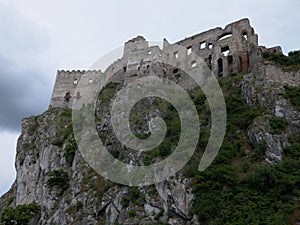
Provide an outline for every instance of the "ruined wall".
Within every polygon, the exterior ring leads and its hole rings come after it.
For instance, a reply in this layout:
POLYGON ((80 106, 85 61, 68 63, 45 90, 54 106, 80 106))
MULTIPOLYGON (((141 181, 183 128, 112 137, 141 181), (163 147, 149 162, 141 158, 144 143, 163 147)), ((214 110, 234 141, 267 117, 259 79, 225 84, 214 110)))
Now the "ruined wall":
POLYGON ((125 43, 124 48, 124 55, 127 55, 133 52, 140 50, 145 49, 149 47, 148 43, 145 38, 141 36, 137 36, 137 37, 130 40, 125 43))
POLYGON ((282 84, 286 84, 290 86, 300 86, 300 70, 285 70, 280 67, 273 64, 264 62, 262 59, 262 55, 264 52, 275 53, 282 53, 281 47, 278 46, 270 48, 267 48, 263 46, 259 46, 251 49, 249 56, 250 68, 251 75, 253 75, 256 79, 260 80, 264 80, 265 82, 269 81, 282 84))
MULTIPOLYGON (((62 70, 57 72, 55 84, 51 98, 50 105, 49 107, 65 107, 72 108, 72 102, 77 99, 85 97, 84 94, 77 91, 77 84, 84 78, 97 76, 97 82, 100 82, 102 86, 105 86, 107 82, 123 82, 124 80, 128 82, 134 77, 138 77, 144 73, 145 73, 145 68, 149 69, 150 65, 151 64, 161 60, 162 54, 162 50, 157 46, 149 47, 148 49, 145 39, 143 43, 139 40, 140 44, 136 45, 134 41, 129 42, 129 47, 125 43, 124 52, 124 56, 114 62, 103 72, 94 70, 93 71, 87 70, 89 71, 66 71, 62 70), (133 75, 139 75, 137 76, 131 76, 133 75)), ((83 88, 87 88, 92 87, 97 83, 92 79, 85 79, 86 84, 81 84, 83 88)))
MULTIPOLYGON (((175 72, 174 67, 159 63, 163 60, 168 62, 173 61, 179 65, 184 58, 183 67, 193 67, 194 63, 191 55, 192 52, 202 58, 211 69, 214 75, 218 77, 224 77, 234 73, 242 72, 246 73, 250 72, 256 75, 265 76, 269 79, 276 79, 280 82, 284 82, 291 84, 298 82, 299 72, 295 73, 288 73, 281 70, 270 65, 266 66, 261 62, 262 52, 269 52, 282 53, 281 48, 277 46, 272 48, 267 48, 263 46, 258 46, 258 36, 252 28, 248 19, 243 19, 227 25, 224 29, 219 27, 201 33, 177 42, 173 44, 169 44, 165 38, 162 51, 158 46, 150 46, 144 37, 139 36, 128 41, 124 45, 123 56, 111 64, 104 72, 98 71, 58 71, 57 73, 55 85, 50 103, 50 107, 72 107, 72 100, 82 97, 82 93, 76 93, 77 84, 82 77, 91 73, 100 77, 99 81, 104 86, 108 82, 129 82, 132 80, 144 75, 156 75, 162 77, 166 76, 186 89, 194 88, 195 84, 188 76, 181 76, 179 79, 179 72, 175 72), (185 47, 177 50, 178 45, 185 47)), ((88 80, 85 88, 89 88, 89 85, 93 85, 93 81, 88 80)))
MULTIPOLYGON (((50 105, 49 107, 66 107, 71 108, 73 99, 80 98, 82 97, 82 93, 76 92, 76 89, 77 85, 82 78, 84 76, 92 74, 95 75, 99 76, 103 76, 103 72, 94 70, 92 71, 74 71, 76 70, 70 71, 66 71, 62 70, 57 72, 55 84, 51 98, 50 105)), ((89 80, 87 85, 93 85, 94 80, 89 80)))
POLYGON ((185 39, 176 43, 183 46, 187 48, 186 54, 189 54, 191 50, 200 56, 200 57, 204 58, 207 63, 211 65, 213 73, 217 76, 226 76, 230 74, 230 73, 247 72, 250 70, 248 68, 249 64, 248 55, 250 51, 253 46, 258 46, 258 37, 254 30, 250 25, 249 19, 242 19, 242 20, 232 23, 228 25, 223 29, 219 27, 193 36, 185 39))
POLYGON ((272 80, 282 84, 286 84, 290 86, 300 86, 300 70, 295 71, 289 70, 291 71, 286 71, 279 67, 271 64, 267 64, 266 66, 265 64, 265 79, 268 80, 272 80))

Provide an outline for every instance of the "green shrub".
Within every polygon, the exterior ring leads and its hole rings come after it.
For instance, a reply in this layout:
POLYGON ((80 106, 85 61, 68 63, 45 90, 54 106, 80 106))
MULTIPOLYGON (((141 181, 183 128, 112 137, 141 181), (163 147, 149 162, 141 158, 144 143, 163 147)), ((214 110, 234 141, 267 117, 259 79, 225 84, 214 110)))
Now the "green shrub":
POLYGON ((285 88, 285 94, 284 96, 290 101, 291 105, 295 107, 299 112, 300 108, 300 87, 291 87, 286 85, 285 88))
POLYGON ((295 144, 284 148, 283 150, 286 155, 294 158, 299 158, 300 156, 300 144, 295 144))
POLYGON ((291 224, 291 215, 296 206, 293 206, 292 195, 299 196, 298 187, 300 183, 300 162, 293 160, 285 160, 282 164, 270 165, 256 169, 244 178, 238 178, 229 171, 234 171, 233 167, 216 166, 210 167, 205 171, 197 174, 197 183, 194 183, 193 190, 195 197, 192 208, 192 212, 198 215, 202 224, 272 224, 276 225, 287 224, 291 224))
POLYGON ((242 112, 244 108, 244 103, 241 97, 236 95, 232 95, 234 96, 227 96, 225 97, 226 109, 228 114, 234 114, 240 112, 242 112))
POLYGON ((52 140, 51 144, 61 147, 70 135, 73 134, 72 119, 72 111, 71 109, 63 108, 59 108, 55 109, 58 110, 55 115, 55 123, 57 131, 56 133, 56 137, 52 140))
POLYGON ((298 50, 296 51, 292 51, 288 53, 288 55, 294 62, 299 63, 300 63, 300 51, 298 50))
POLYGON ((34 135, 37 130, 38 126, 37 121, 38 117, 37 116, 33 116, 29 119, 31 120, 29 124, 28 131, 28 135, 30 136, 34 135))
POLYGON ((101 101, 106 102, 106 104, 110 102, 114 96, 116 92, 120 89, 121 85, 118 83, 113 82, 109 82, 100 92, 99 95, 99 99, 101 99, 101 101))
POLYGON ((136 213, 136 210, 135 209, 131 209, 128 211, 128 215, 130 219, 131 218, 135 217, 136 213))
POLYGON ((64 155, 67 163, 69 163, 69 165, 72 165, 74 159, 75 153, 78 147, 76 141, 73 136, 73 138, 67 142, 65 149, 65 153, 64 155))
POLYGON ((248 161, 244 161, 246 162, 243 162, 242 166, 242 170, 245 174, 247 172, 250 167, 250 163, 248 161))
POLYGON ((293 134, 289 137, 289 142, 292 144, 300 144, 300 130, 299 130, 293 134))
POLYGON ((19 205, 15 208, 10 207, 5 209, 4 210, 1 216, 1 220, 0 218, 1 223, 5 224, 6 225, 25 225, 29 224, 29 222, 36 214, 40 212, 40 208, 36 203, 32 203, 28 205, 19 205))
POLYGON ((215 165, 208 168, 210 169, 208 169, 196 176, 197 182, 198 183, 195 187, 195 190, 197 190, 197 193, 203 191, 208 190, 212 191, 213 190, 221 190, 225 186, 234 186, 238 181, 238 175, 237 171, 233 166, 229 165, 215 165))
POLYGON ((130 187, 129 190, 129 197, 130 201, 134 202, 132 203, 137 203, 137 201, 140 197, 140 192, 138 187, 130 187))
POLYGON ((120 203, 121 203, 121 204, 123 208, 127 208, 129 206, 130 200, 128 196, 123 196, 120 203))
POLYGON ((54 187, 52 186, 57 186, 61 187, 63 191, 67 189, 69 186, 69 180, 68 173, 63 170, 64 169, 60 169, 58 170, 50 171, 48 174, 49 177, 46 183, 46 185, 50 188, 54 187))
POLYGON ((275 170, 272 167, 269 167, 265 168, 256 170, 253 174, 251 174, 247 181, 248 185, 252 188, 261 192, 264 193, 273 188, 274 188, 277 182, 277 178, 275 170))
POLYGON ((63 117, 70 118, 72 117, 72 110, 68 109, 64 109, 64 111, 60 113, 60 115, 59 116, 63 118, 63 117))
POLYGON ((275 134, 279 134, 287 128, 288 124, 285 118, 283 117, 272 116, 274 117, 270 118, 269 123, 271 127, 275 134))
POLYGON ((257 147, 254 150, 250 156, 250 160, 253 162, 256 161, 260 161, 264 159, 267 147, 267 143, 264 141, 260 141, 262 142, 259 142, 257 147))
POLYGON ((83 208, 83 203, 81 201, 77 201, 76 208, 76 210, 79 210, 83 208))
POLYGON ((264 59, 282 67, 285 69, 299 69, 300 67, 300 59, 299 54, 300 56, 300 51, 295 51, 293 52, 289 52, 287 56, 280 53, 273 53, 267 52, 263 53, 263 59, 264 59))
POLYGON ((129 205, 131 201, 134 204, 138 204, 138 200, 140 199, 140 192, 138 187, 130 187, 128 192, 129 193, 122 197, 120 204, 121 202, 122 207, 127 208, 129 205))
POLYGON ((172 151, 172 145, 171 141, 167 140, 162 143, 161 144, 158 148, 159 150, 159 155, 163 157, 168 156, 172 151))

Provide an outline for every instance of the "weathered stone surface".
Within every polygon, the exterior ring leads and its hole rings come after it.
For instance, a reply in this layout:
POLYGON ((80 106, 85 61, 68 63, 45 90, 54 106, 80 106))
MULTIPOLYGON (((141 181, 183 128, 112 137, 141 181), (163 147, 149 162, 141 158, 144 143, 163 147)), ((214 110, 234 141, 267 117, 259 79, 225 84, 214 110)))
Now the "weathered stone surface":
POLYGON ((252 72, 245 75, 241 84, 242 94, 247 104, 254 106, 259 106, 267 110, 270 115, 285 118, 288 124, 287 128, 283 133, 276 135, 271 133, 270 130, 267 117, 257 118, 252 125, 248 133, 250 140, 254 146, 257 146, 258 142, 262 141, 266 141, 267 145, 266 158, 266 162, 280 162, 282 159, 283 148, 290 145, 287 138, 300 128, 299 124, 300 118, 300 112, 296 110, 284 96, 285 92, 284 85, 296 86, 300 86, 300 80, 299 71, 289 71, 291 72, 284 71, 280 68, 274 65, 264 64, 260 61, 257 61, 252 72))
MULTIPOLYGON (((150 46, 144 37, 139 36, 126 42, 124 46, 123 56, 114 62, 104 71, 89 70, 87 71, 57 71, 56 80, 51 99, 50 107, 67 107, 72 108, 72 101, 80 98, 84 98, 84 93, 78 93, 76 89, 78 84, 83 77, 96 76, 105 87, 106 83, 103 81, 108 78, 112 81, 117 82, 124 81, 128 82, 146 74, 153 74, 162 77, 167 74, 172 74, 173 68, 169 68, 169 65, 161 64, 162 59, 169 62, 170 60, 183 58, 183 54, 188 59, 191 51, 199 56, 203 61, 207 63, 216 77, 224 77, 234 73, 244 72, 243 73, 251 72, 254 62, 258 59, 251 54, 253 48, 258 48, 258 37, 251 25, 249 19, 242 19, 227 25, 224 29, 219 27, 191 36, 170 45, 165 39, 162 50, 157 46, 150 46), (184 51, 169 52, 168 49, 175 45, 179 45, 183 47, 184 51)), ((176 76, 175 81, 181 85, 185 89, 193 88, 196 84, 187 77, 182 77, 176 76)), ((84 85, 87 89, 97 84, 94 80, 89 80, 84 85)), ((270 48, 274 52, 282 52, 280 47, 270 48)), ((261 47, 261 51, 270 51, 266 47, 261 47)), ((174 72, 173 76, 177 75, 174 72)))

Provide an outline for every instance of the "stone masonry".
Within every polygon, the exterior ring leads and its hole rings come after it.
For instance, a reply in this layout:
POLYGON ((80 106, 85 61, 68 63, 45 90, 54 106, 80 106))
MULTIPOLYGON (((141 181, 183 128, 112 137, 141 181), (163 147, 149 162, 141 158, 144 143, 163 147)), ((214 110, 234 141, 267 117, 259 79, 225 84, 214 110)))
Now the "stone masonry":
MULTIPOLYGON (((224 29, 218 27, 184 39, 170 45, 165 38, 163 42, 163 51, 157 46, 149 46, 148 42, 143 37, 139 36, 126 42, 124 46, 123 57, 114 62, 103 72, 99 70, 75 71, 66 71, 62 70, 57 72, 55 84, 50 103, 50 107, 67 107, 72 108, 72 101, 81 97, 82 93, 76 92, 77 85, 83 76, 95 75, 103 81, 103 85, 106 85, 105 81, 108 76, 110 81, 117 81, 129 79, 133 74, 137 75, 141 74, 143 70, 151 68, 153 73, 167 73, 168 68, 164 67, 154 69, 153 64, 159 63, 162 58, 168 58, 177 59, 181 57, 180 54, 184 54, 187 58, 192 52, 202 58, 211 69, 213 73, 216 77, 224 77, 236 73, 247 73, 251 71, 256 63, 261 57, 261 53, 265 51, 269 51, 281 53, 281 47, 266 48, 258 45, 258 36, 252 28, 248 19, 243 19, 227 25, 224 29), (180 51, 166 52, 165 49, 177 45, 185 47, 185 52, 180 51)), ((184 88, 192 88, 191 82, 180 81, 184 88)), ((94 84, 94 80, 88 80, 87 87, 94 84)), ((271 78, 276 78, 277 76, 268 75, 271 78)), ((193 60, 190 65, 193 66, 193 60)))

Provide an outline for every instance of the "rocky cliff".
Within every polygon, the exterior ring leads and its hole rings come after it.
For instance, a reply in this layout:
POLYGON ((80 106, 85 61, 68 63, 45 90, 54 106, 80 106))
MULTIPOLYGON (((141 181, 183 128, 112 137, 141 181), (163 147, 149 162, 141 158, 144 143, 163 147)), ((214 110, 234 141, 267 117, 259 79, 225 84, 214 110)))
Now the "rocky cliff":
MULTIPOLYGON (((131 187, 119 185, 106 180, 98 174, 88 165, 79 152, 72 130, 72 113, 70 109, 62 108, 51 108, 41 115, 27 118, 22 121, 22 132, 18 140, 16 162, 17 177, 10 191, 0 198, 1 224, 72 224, 300 224, 300 104, 300 79, 298 69, 290 68, 283 72, 286 68, 271 60, 267 61, 261 58, 252 67, 251 73, 243 74, 232 74, 219 80, 223 90, 227 107, 228 118, 226 135, 219 154, 212 165, 203 172, 198 172, 198 164, 208 139, 210 126, 210 117, 208 105, 201 89, 197 88, 188 91, 198 110, 201 126, 201 134, 195 154, 187 165, 175 176, 163 182, 143 187, 131 187), (27 212, 25 220, 20 212, 27 212), (291 83, 289 77, 294 77, 295 81, 291 83)), ((111 83, 100 93, 96 113, 96 122, 99 136, 112 155, 122 161, 136 165, 145 165, 160 161, 173 151, 180 129, 177 112, 167 102, 154 98, 148 98, 136 105, 131 114, 131 128, 137 137, 145 138, 149 135, 148 120, 155 115, 166 119, 169 130, 165 141, 152 152, 143 154, 134 152, 121 145, 113 134, 109 113, 113 96, 122 85, 122 80, 117 83, 111 83)), ((182 70, 171 75, 178 78, 182 70)))

